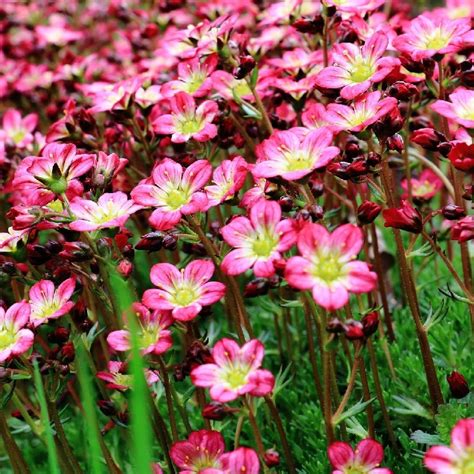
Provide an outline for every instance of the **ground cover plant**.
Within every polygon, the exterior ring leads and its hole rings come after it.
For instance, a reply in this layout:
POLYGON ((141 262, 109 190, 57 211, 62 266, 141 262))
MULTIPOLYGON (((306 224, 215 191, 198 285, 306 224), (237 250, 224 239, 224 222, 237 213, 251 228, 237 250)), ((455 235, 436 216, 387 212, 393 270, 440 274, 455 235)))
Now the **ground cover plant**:
POLYGON ((472 0, 448 0, 443 6, 396 0, 179 1, 175 0, 3 1, 0 10, 0 473, 175 473, 228 474, 287 473, 382 474, 397 473, 474 474, 474 402, 469 385, 473 379, 474 290, 471 271, 474 152, 474 41, 472 0))

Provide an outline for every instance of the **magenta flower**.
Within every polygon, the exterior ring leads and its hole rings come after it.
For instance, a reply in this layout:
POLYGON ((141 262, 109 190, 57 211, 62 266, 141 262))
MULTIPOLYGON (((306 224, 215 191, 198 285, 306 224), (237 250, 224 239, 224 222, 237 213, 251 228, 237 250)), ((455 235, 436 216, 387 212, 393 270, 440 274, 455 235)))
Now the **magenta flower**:
POLYGON ((65 193, 73 187, 82 187, 77 178, 88 172, 94 164, 95 156, 91 154, 78 154, 75 145, 51 143, 45 146, 40 157, 31 156, 24 158, 16 170, 12 186, 21 190, 28 202, 39 205, 44 205, 54 200, 56 195, 65 193))
POLYGON ((217 134, 217 128, 212 122, 218 110, 217 102, 207 100, 203 102, 196 108, 194 97, 184 92, 179 92, 170 99, 171 114, 162 115, 153 121, 153 128, 156 133, 166 135, 171 134, 171 140, 175 143, 183 143, 189 141, 191 138, 199 142, 205 142, 214 138, 217 134))
POLYGON ((347 474, 351 473, 364 474, 392 474, 391 470, 387 468, 382 468, 378 467, 383 459, 383 447, 377 442, 371 439, 364 439, 359 443, 354 451, 350 445, 344 442, 335 442, 330 445, 328 449, 328 457, 334 469, 331 474, 347 474))
POLYGON ((167 230, 173 228, 180 220, 183 215, 187 215, 206 210, 208 205, 208 200, 204 192, 198 192, 209 180, 213 168, 207 160, 199 160, 190 165, 184 172, 182 166, 170 159, 165 159, 155 167, 152 173, 152 177, 139 183, 131 192, 132 198, 138 205, 156 207, 149 219, 151 225, 159 230, 167 230))
POLYGON ((0 232, 0 254, 7 253, 12 253, 16 252, 19 243, 25 244, 28 236, 27 230, 14 230, 11 226, 7 232, 0 232))
POLYGON ((451 433, 451 446, 432 446, 426 453, 424 459, 424 464, 428 470, 436 474, 465 474, 474 472, 474 418, 458 420, 451 433))
POLYGON ((19 148, 25 148, 33 142, 34 138, 32 133, 36 127, 38 122, 38 116, 34 113, 26 115, 23 119, 18 109, 7 109, 3 116, 3 129, 0 129, 0 140, 4 141, 19 148))
MULTIPOLYGON (((411 178, 411 189, 413 198, 418 199, 428 200, 434 197, 443 187, 443 183, 439 177, 430 169, 426 169, 421 172, 418 178, 411 178)), ((403 199, 407 199, 408 195, 408 179, 401 180, 401 186, 405 191, 402 197, 403 199)))
POLYGON ((180 272, 175 266, 168 263, 160 263, 153 266, 150 275, 151 282, 160 289, 146 290, 143 296, 143 303, 150 308, 160 310, 171 310, 174 318, 181 321, 189 321, 195 318, 204 306, 212 305, 221 299, 225 293, 225 285, 219 282, 209 281, 214 272, 214 265, 211 261, 197 259, 191 262, 180 272))
POLYGON ((338 11, 362 15, 362 11, 369 11, 374 10, 384 3, 384 0, 327 0, 324 2, 328 5, 336 7, 338 11))
POLYGON ((76 220, 70 223, 69 228, 76 231, 94 231, 106 228, 122 227, 128 219, 130 215, 142 208, 142 207, 129 200, 126 194, 122 192, 117 192, 113 193, 106 193, 100 196, 97 202, 80 198, 75 198, 71 204, 70 209, 76 220))
POLYGON ((31 308, 30 323, 35 327, 47 322, 52 319, 58 318, 68 313, 73 307, 75 303, 70 300, 75 288, 75 279, 71 277, 60 284, 57 289, 52 281, 48 280, 41 280, 32 286, 29 293, 29 301, 31 308))
POLYGON ((236 156, 231 160, 225 160, 214 170, 212 180, 213 184, 205 187, 205 191, 208 198, 208 207, 215 206, 233 198, 244 185, 248 169, 248 165, 244 158, 240 156, 236 156))
POLYGON ((449 97, 450 101, 438 100, 431 105, 432 109, 439 113, 439 114, 452 120, 460 125, 469 128, 474 128, 474 91, 462 88, 457 88, 449 97))
POLYGON ((277 202, 261 199, 250 208, 250 218, 240 216, 235 218, 227 225, 220 229, 224 240, 235 249, 226 255, 222 262, 221 267, 224 272, 230 275, 237 275, 244 272, 253 267, 254 272, 257 277, 270 277, 275 273, 274 262, 282 257, 282 253, 290 249, 296 241, 297 234, 292 220, 288 219, 281 220, 281 207, 277 202))
POLYGON ((204 474, 220 474, 224 472, 221 460, 225 450, 225 445, 223 436, 218 431, 204 430, 196 431, 191 433, 186 441, 179 441, 173 444, 170 451, 171 458, 180 470, 179 474, 195 474, 199 473, 204 474))
POLYGON ((360 132, 390 112, 397 104, 397 100, 392 97, 381 99, 381 92, 377 91, 360 96, 351 106, 332 103, 328 105, 325 119, 330 124, 330 128, 335 131, 340 131, 345 130, 355 132, 360 132))
POLYGON ((24 328, 28 323, 30 315, 30 305, 24 301, 22 301, 12 305, 7 311, 0 305, 0 363, 2 363, 12 356, 16 356, 24 353, 32 347, 34 340, 34 335, 32 331, 24 328))
POLYGON ((312 130, 299 127, 284 131, 277 131, 268 139, 258 146, 256 151, 258 158, 256 165, 252 168, 252 174, 257 178, 267 178, 280 176, 287 180, 297 180, 309 174, 314 170, 323 168, 339 154, 339 149, 331 144, 333 140, 333 134, 326 128, 312 130))
MULTIPOLYGON (((174 322, 169 311, 161 311, 157 310, 151 311, 143 305, 137 303, 134 307, 137 314, 138 326, 137 333, 138 344, 143 355, 151 353, 158 355, 162 354, 169 350, 173 344, 170 330, 168 330, 169 326, 174 322)), ((129 351, 131 347, 130 333, 128 329, 112 331, 107 337, 107 342, 112 349, 119 352, 129 351)))
POLYGON ((247 394, 258 397, 267 395, 272 391, 275 383, 273 375, 268 370, 260 369, 264 354, 264 348, 262 343, 255 339, 249 341, 241 347, 233 340, 225 338, 216 343, 212 351, 213 363, 204 364, 194 368, 191 373, 191 379, 193 384, 198 387, 210 388, 210 395, 213 400, 224 403, 234 400, 243 395, 247 394))
POLYGON ((470 18, 465 18, 452 20, 443 15, 421 15, 410 22, 409 26, 405 34, 399 36, 393 40, 393 46, 400 51, 407 54, 417 61, 434 56, 436 54, 442 54, 453 53, 461 49, 464 41, 463 36, 471 30, 470 18))
POLYGON ((222 456, 221 461, 223 465, 225 474, 238 474, 242 473, 249 474, 260 474, 260 464, 257 453, 252 449, 245 447, 241 447, 233 451, 226 453, 222 456))
POLYGON ((400 64, 398 59, 390 57, 383 57, 388 45, 388 38, 383 32, 375 32, 366 42, 361 48, 351 43, 345 43, 335 44, 333 48, 332 55, 333 66, 327 67, 318 73, 317 80, 317 84, 321 87, 332 89, 337 89, 342 88, 340 94, 344 99, 350 100, 365 92, 370 88, 372 84, 382 81, 392 70, 396 66, 400 64))
POLYGON ((337 228, 334 232, 330 233, 322 226, 318 224, 308 223, 299 233, 297 244, 301 256, 292 257, 288 260, 285 271, 285 277, 289 284, 295 288, 302 290, 312 290, 314 300, 321 306, 331 311, 342 307, 349 302, 349 293, 364 293, 374 290, 377 280, 377 275, 370 270, 367 262, 353 261, 363 246, 363 235, 360 228, 352 224, 346 224, 337 228))
POLYGON ((318 129, 329 125, 325 118, 326 114, 326 109, 324 105, 320 103, 313 102, 308 106, 305 109, 302 114, 302 121, 303 125, 309 129, 318 129))
MULTIPOLYGON (((117 361, 108 361, 108 371, 100 371, 95 375, 100 379, 106 382, 106 388, 113 390, 125 391, 131 388, 133 383, 133 376, 127 372, 129 368, 127 362, 117 361)), ((149 386, 159 381, 158 372, 146 369, 145 374, 146 381, 149 386)))

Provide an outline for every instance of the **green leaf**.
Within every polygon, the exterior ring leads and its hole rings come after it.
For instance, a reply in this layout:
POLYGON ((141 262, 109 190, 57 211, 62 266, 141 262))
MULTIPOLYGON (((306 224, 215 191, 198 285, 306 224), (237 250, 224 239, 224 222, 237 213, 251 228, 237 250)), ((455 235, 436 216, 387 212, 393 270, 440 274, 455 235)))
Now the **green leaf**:
POLYGON ((337 417, 333 420, 335 425, 339 424, 346 419, 351 418, 364 411, 367 406, 372 403, 375 398, 371 398, 370 400, 364 401, 361 400, 354 405, 343 412, 337 417))
POLYGON ((423 444, 431 446, 436 445, 442 444, 442 442, 441 438, 437 435, 430 434, 422 431, 421 430, 417 430, 411 434, 410 438, 414 441, 420 444, 423 444))

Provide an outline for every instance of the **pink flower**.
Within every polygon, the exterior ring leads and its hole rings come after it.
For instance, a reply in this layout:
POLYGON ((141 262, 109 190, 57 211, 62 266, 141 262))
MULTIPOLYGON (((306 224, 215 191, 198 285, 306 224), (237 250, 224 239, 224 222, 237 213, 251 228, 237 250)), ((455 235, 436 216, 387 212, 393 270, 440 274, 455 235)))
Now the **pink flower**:
POLYGON ((365 92, 370 88, 372 84, 382 81, 391 71, 396 66, 400 64, 398 59, 390 57, 383 57, 388 45, 388 38, 383 32, 375 32, 361 48, 351 43, 345 43, 335 44, 333 48, 332 55, 333 66, 324 68, 317 76, 317 84, 321 87, 332 89, 337 89, 342 88, 340 93, 343 98, 348 100, 352 99, 365 92))
POLYGON ((212 180, 214 184, 204 187, 209 201, 208 206, 215 206, 229 199, 232 199, 237 192, 243 187, 247 175, 248 165, 246 161, 241 156, 237 156, 231 160, 225 160, 214 170, 212 180))
POLYGON ((331 472, 334 474, 356 473, 361 474, 392 474, 391 470, 387 468, 378 468, 383 459, 383 447, 377 442, 371 439, 364 439, 359 443, 354 451, 351 446, 344 442, 335 442, 330 445, 328 449, 328 456, 331 463, 335 469, 331 472))
POLYGON ((212 351, 213 363, 204 364, 194 368, 191 373, 191 379, 194 386, 210 388, 210 395, 213 400, 224 403, 234 400, 243 395, 247 394, 258 397, 266 395, 272 391, 274 386, 274 377, 268 370, 260 369, 264 354, 264 348, 262 343, 255 339, 249 341, 241 347, 233 340, 225 338, 216 343, 212 351))
POLYGON ((14 109, 7 109, 3 116, 3 129, 0 130, 0 139, 6 141, 9 145, 14 145, 19 148, 25 148, 33 142, 34 138, 32 133, 36 128, 38 121, 38 116, 34 113, 28 115, 23 118, 18 110, 14 109))
POLYGON ((308 223, 300 232, 298 237, 297 246, 301 255, 290 258, 287 263, 285 277, 290 285, 301 290, 312 290, 314 300, 320 305, 330 311, 343 307, 349 301, 349 292, 356 293, 368 292, 374 289, 377 281, 377 275, 370 270, 366 262, 353 261, 363 246, 363 235, 361 229, 352 224, 346 224, 337 228, 334 232, 330 233, 322 226, 318 224, 308 223))
MULTIPOLYGON (((137 314, 137 319, 138 325, 137 334, 138 344, 143 355, 151 353, 158 355, 163 354, 171 348, 172 342, 171 331, 167 329, 174 322, 169 311, 149 310, 143 305, 137 303, 134 307, 137 314)), ((129 329, 125 329, 111 332, 107 337, 107 342, 112 349, 119 352, 129 351, 131 349, 130 334, 129 329)))
POLYGON ((0 232, 0 254, 7 253, 12 253, 16 252, 19 243, 25 244, 28 236, 27 231, 23 230, 14 230, 11 226, 7 232, 0 232))
POLYGON ((314 170, 323 168, 338 155, 339 149, 331 145, 333 138, 332 133, 326 128, 315 130, 310 130, 298 127, 285 131, 277 131, 268 139, 258 146, 256 151, 258 158, 256 165, 252 168, 252 174, 257 178, 266 178, 280 176, 287 180, 297 180, 309 174, 314 170))
POLYGON ((221 459, 225 449, 224 437, 218 431, 204 430, 196 431, 191 433, 186 441, 179 441, 173 444, 170 451, 171 458, 180 470, 179 474, 194 474, 198 473, 207 474, 219 474, 223 473, 223 468, 221 459))
POLYGON ((212 172, 212 167, 207 160, 199 160, 190 165, 184 172, 182 166, 170 159, 165 159, 154 168, 151 179, 144 180, 132 190, 131 195, 133 200, 139 205, 156 207, 149 220, 152 226, 159 230, 167 230, 173 228, 180 220, 182 216, 192 214, 207 209, 208 200, 204 192, 198 192, 208 181, 212 172))
POLYGON ((430 448, 426 453, 424 459, 424 464, 428 470, 436 474, 460 474, 473 472, 474 468, 474 417, 467 419, 461 419, 454 427, 451 433, 451 446, 435 446, 430 448))
POLYGON ((23 354, 32 347, 34 339, 34 335, 32 331, 24 328, 28 322, 30 315, 30 305, 24 301, 22 301, 12 305, 7 311, 0 305, 0 364, 12 356, 23 354))
MULTIPOLYGON (((118 361, 108 361, 108 371, 101 371, 97 372, 97 377, 106 382, 106 386, 108 389, 125 391, 132 387, 133 380, 133 376, 128 373, 128 365, 126 362, 118 361)), ((159 381, 159 377, 156 371, 145 369, 145 377, 148 385, 151 385, 159 381)))
POLYGON ((463 36, 471 30, 470 19, 466 18, 452 20, 443 15, 429 15, 423 14, 411 21, 406 33, 399 36, 393 40, 393 46, 400 51, 409 55, 417 61, 434 56, 436 54, 442 54, 453 53, 461 49, 463 42, 463 36))
POLYGON ((260 463, 256 452, 252 449, 245 447, 241 447, 231 452, 227 453, 222 456, 221 461, 223 465, 225 474, 239 474, 243 473, 248 474, 260 474, 260 463))
POLYGON ((304 126, 310 129, 318 129, 329 125, 325 119, 326 111, 326 107, 322 104, 313 102, 308 106, 305 109, 302 114, 302 122, 304 126))
POLYGON ((123 170, 128 162, 127 158, 119 158, 117 154, 113 153, 108 155, 100 150, 93 168, 93 181, 96 186, 105 187, 112 179, 114 177, 123 170))
POLYGON ((454 224, 451 228, 451 238, 462 243, 474 239, 474 216, 470 215, 465 217, 454 224))
POLYGON ((204 306, 212 305, 221 299, 225 292, 225 285, 219 282, 208 282, 214 273, 214 266, 211 261, 197 259, 188 264, 185 269, 179 271, 175 266, 168 263, 160 263, 153 266, 150 275, 151 282, 160 289, 146 290, 143 296, 143 303, 150 308, 161 310, 171 310, 174 318, 181 321, 189 321, 195 318, 204 306))
POLYGON ((283 253, 291 248, 296 241, 296 233, 292 219, 281 220, 281 207, 277 202, 260 199, 250 210, 250 219, 242 216, 237 217, 221 229, 224 240, 235 249, 226 255, 221 265, 222 270, 229 275, 237 275, 244 272, 253 267, 254 272, 257 277, 271 277, 275 272, 273 261, 280 259, 283 253))
POLYGON ((355 132, 360 132, 390 112, 397 104, 397 100, 392 97, 388 97, 381 100, 381 92, 376 91, 361 96, 350 106, 332 103, 328 105, 325 119, 329 124, 330 128, 335 131, 340 131, 345 130, 355 132))
POLYGON ((114 193, 106 193, 99 197, 98 203, 93 201, 80 198, 76 198, 70 205, 70 209, 76 220, 70 223, 69 228, 76 231, 93 231, 106 228, 122 227, 128 219, 130 215, 142 208, 129 199, 126 194, 122 192, 116 192, 114 193))
POLYGON ((170 99, 171 114, 162 115, 153 121, 153 128, 156 133, 166 135, 171 134, 171 140, 175 143, 183 143, 189 141, 191 138, 199 142, 205 142, 214 138, 217 134, 217 128, 212 122, 218 110, 216 102, 207 100, 203 102, 196 108, 194 97, 184 92, 178 92, 175 96, 170 99))
POLYGON ((375 10, 385 2, 382 0, 325 0, 325 4, 336 7, 336 9, 342 12, 361 14, 362 11, 368 11, 375 10))
POLYGON ((449 97, 450 101, 438 100, 431 105, 432 109, 439 113, 441 115, 448 118, 465 127, 474 128, 474 91, 462 88, 457 88, 449 97))
MULTIPOLYGON (((428 200, 435 196, 443 187, 443 183, 439 177, 434 172, 429 169, 426 169, 420 174, 418 178, 411 178, 411 189, 413 198, 419 199, 428 200)), ((401 198, 407 199, 408 195, 408 179, 403 179, 400 186, 406 191, 401 198)))
POLYGON ((51 319, 56 319, 68 313, 73 307, 75 303, 70 300, 75 288, 75 279, 71 277, 60 284, 56 290, 53 282, 49 280, 41 280, 32 286, 29 293, 29 301, 31 308, 30 323, 35 327, 47 322, 51 319))
POLYGON ((45 146, 40 157, 26 157, 20 164, 16 170, 12 186, 21 190, 27 201, 35 204, 44 205, 54 200, 56 195, 62 194, 73 188, 81 185, 76 179, 88 172, 94 164, 95 156, 91 154, 76 154, 76 147, 72 144, 62 144, 52 143, 45 146))

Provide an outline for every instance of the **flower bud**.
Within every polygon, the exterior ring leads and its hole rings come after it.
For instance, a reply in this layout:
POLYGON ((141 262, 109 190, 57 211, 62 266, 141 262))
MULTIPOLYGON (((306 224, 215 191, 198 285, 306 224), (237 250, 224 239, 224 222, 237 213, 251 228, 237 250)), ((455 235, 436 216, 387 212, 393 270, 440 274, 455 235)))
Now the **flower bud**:
POLYGON ((289 196, 285 195, 279 198, 278 202, 283 212, 289 212, 293 209, 294 205, 293 201, 289 196))
POLYGON ((247 284, 244 289, 244 297, 255 297, 259 296, 264 295, 268 292, 269 287, 267 279, 263 278, 256 278, 247 284))
POLYGON ((465 143, 459 143, 454 145, 448 155, 448 157, 455 168, 461 171, 468 173, 474 173, 474 145, 469 145, 465 143))
POLYGON ((414 233, 421 233, 423 226, 422 221, 422 217, 419 211, 411 206, 407 201, 402 201, 401 207, 387 209, 383 211, 383 217, 385 221, 385 227, 390 227, 399 229, 414 233))
POLYGON ((61 326, 56 328, 53 332, 48 335, 48 341, 58 344, 63 344, 68 341, 70 333, 70 329, 61 326))
POLYGON ((474 216, 467 216, 456 223, 451 229, 451 238, 461 243, 474 239, 474 216))
POLYGON ((379 165, 381 162, 381 155, 375 152, 370 152, 367 154, 366 161, 368 166, 373 167, 379 165))
POLYGON ((380 213, 382 209, 380 205, 374 202, 370 201, 364 201, 358 208, 357 212, 357 216, 359 223, 364 224, 369 224, 373 222, 380 213))
POLYGON ((457 220, 466 216, 466 213, 463 207, 452 204, 448 204, 441 209, 441 212, 444 218, 448 220, 457 220))
POLYGON ((63 258, 72 262, 81 262, 86 261, 91 259, 93 255, 91 248, 84 242, 77 241, 75 242, 64 242, 63 250, 58 254, 63 258))
POLYGON ((469 386, 464 376, 457 371, 453 371, 450 375, 447 376, 447 382, 448 382, 451 394, 454 398, 459 399, 463 398, 468 395, 470 391, 469 386))
POLYGON ((45 246, 37 244, 27 244, 27 250, 28 260, 34 265, 40 265, 45 263, 50 260, 52 256, 49 250, 45 246))
POLYGON ((111 400, 98 400, 97 404, 102 413, 106 416, 111 417, 116 415, 117 411, 114 404, 111 400))
POLYGON ((292 25, 298 32, 302 33, 317 34, 322 32, 324 27, 324 19, 320 14, 311 19, 303 17, 299 19, 292 23, 292 25))
POLYGON ((367 314, 363 317, 361 321, 363 328, 363 332, 365 336, 365 337, 369 337, 376 332, 377 329, 379 324, 379 317, 378 312, 374 311, 367 314))
POLYGON ((174 251, 177 247, 177 242, 178 240, 176 236, 172 234, 168 234, 163 237, 163 248, 167 250, 174 251))
POLYGON ((345 337, 349 340, 362 340, 365 336, 363 328, 363 324, 359 321, 353 320, 347 320, 343 326, 345 337))
POLYGON ((67 343, 63 345, 60 351, 57 359, 66 364, 70 363, 74 360, 75 356, 75 348, 73 343, 71 342, 67 342, 67 343))
POLYGON ((214 420, 222 420, 234 411, 234 410, 224 404, 217 402, 211 402, 206 405, 202 410, 202 415, 205 419, 214 420))
POLYGON ((240 56, 240 62, 238 66, 234 70, 233 74, 235 78, 239 80, 243 79, 255 68, 256 62, 254 58, 250 55, 240 56))
POLYGON ((393 135, 402 129, 404 121, 403 117, 401 116, 399 108, 395 107, 386 115, 381 119, 376 122, 372 127, 373 131, 379 139, 385 139, 393 135))
POLYGON ((344 332, 344 327, 341 321, 337 318, 331 318, 327 323, 326 327, 326 331, 330 333, 336 334, 344 332))
POLYGON ((403 139, 400 134, 397 133, 392 136, 387 138, 387 146, 389 150, 394 151, 401 153, 404 147, 404 143, 403 139))
POLYGON ((122 259, 117 266, 117 270, 123 277, 128 278, 131 274, 133 271, 133 263, 126 259, 122 259))
POLYGON ((411 141, 419 145, 423 148, 430 151, 437 151, 437 148, 440 143, 446 141, 446 137, 441 133, 437 131, 432 128, 420 128, 413 132, 411 136, 411 141))
POLYGON ((278 452, 274 449, 267 449, 264 454, 263 458, 265 463, 268 467, 275 467, 279 465, 280 463, 280 456, 278 452))
POLYGON ((146 250, 150 252, 160 250, 162 247, 163 239, 165 235, 162 231, 154 231, 143 235, 139 242, 135 245, 135 249, 140 250, 146 250))
POLYGON ((397 99, 401 101, 406 101, 418 93, 418 89, 415 85, 402 81, 398 81, 394 83, 388 90, 388 95, 397 99))

